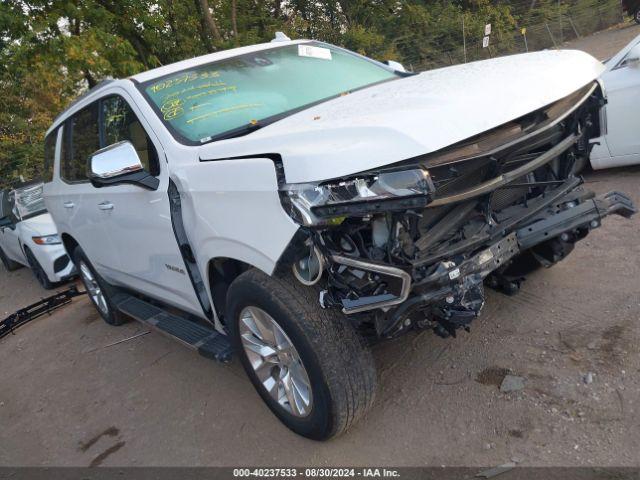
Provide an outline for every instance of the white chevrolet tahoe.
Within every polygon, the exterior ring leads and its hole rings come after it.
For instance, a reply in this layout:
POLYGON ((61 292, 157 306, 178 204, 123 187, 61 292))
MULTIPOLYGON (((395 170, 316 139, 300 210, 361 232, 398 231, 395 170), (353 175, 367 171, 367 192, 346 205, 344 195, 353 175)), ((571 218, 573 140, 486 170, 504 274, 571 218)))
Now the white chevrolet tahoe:
POLYGON ((526 271, 557 263, 608 214, 633 215, 634 207, 625 195, 614 192, 598 196, 583 188, 580 173, 588 158, 591 138, 602 135, 600 112, 605 96, 597 80, 604 66, 586 54, 573 51, 554 51, 513 56, 414 74, 322 42, 283 40, 216 53, 147 71, 126 79, 105 81, 77 100, 54 121, 46 136, 57 144, 45 191, 47 205, 99 313, 111 325, 134 317, 210 357, 225 362, 235 352, 262 399, 282 422, 299 434, 319 440, 338 435, 363 416, 374 400, 376 374, 369 345, 414 329, 429 329, 446 338, 468 328, 483 307, 485 285, 515 294, 526 271))

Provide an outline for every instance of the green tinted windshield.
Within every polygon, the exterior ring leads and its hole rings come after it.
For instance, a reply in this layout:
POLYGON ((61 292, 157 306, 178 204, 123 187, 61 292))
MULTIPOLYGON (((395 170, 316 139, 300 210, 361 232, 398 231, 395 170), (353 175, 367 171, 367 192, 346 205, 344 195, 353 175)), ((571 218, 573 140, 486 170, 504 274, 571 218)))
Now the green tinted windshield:
POLYGON ((225 133, 261 125, 265 121, 356 89, 398 77, 393 72, 370 60, 339 49, 316 43, 306 43, 269 49, 225 60, 186 70, 144 83, 142 87, 164 122, 179 138, 192 142, 204 142, 223 137, 225 133))

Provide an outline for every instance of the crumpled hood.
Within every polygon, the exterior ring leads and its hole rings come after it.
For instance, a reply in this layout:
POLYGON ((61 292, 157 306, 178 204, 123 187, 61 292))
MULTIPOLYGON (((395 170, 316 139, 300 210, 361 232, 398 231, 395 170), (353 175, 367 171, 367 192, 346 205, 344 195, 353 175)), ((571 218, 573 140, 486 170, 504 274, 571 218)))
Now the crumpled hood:
POLYGON ((201 147, 200 158, 217 158, 274 153, 282 156, 287 183, 318 181, 344 176, 439 150, 513 120, 565 97, 599 77, 605 67, 593 57, 581 51, 544 51, 535 53, 510 56, 434 70, 377 85, 328 101, 295 114, 244 137, 217 142, 201 147))

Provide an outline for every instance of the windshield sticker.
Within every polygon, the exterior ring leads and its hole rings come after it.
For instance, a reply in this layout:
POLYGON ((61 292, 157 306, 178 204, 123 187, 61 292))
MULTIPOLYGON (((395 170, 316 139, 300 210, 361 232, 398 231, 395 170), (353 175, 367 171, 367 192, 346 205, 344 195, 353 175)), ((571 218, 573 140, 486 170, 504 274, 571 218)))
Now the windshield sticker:
POLYGON ((309 45, 298 45, 298 55, 304 57, 316 58, 326 60, 332 60, 332 55, 331 51, 327 48, 317 47, 309 45))

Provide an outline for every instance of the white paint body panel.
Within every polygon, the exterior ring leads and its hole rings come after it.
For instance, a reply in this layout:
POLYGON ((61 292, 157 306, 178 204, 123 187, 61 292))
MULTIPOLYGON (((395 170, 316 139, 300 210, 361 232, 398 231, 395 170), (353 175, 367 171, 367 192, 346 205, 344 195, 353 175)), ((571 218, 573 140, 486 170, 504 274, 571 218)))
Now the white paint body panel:
POLYGON ((515 119, 569 95, 597 78, 604 70, 604 66, 588 54, 577 51, 547 51, 506 57, 435 70, 370 87, 307 109, 264 128, 248 136, 201 146, 202 158, 221 158, 266 153, 280 153, 283 159, 287 183, 299 183, 334 178, 396 162, 436 151, 515 119))
MULTIPOLYGON (((183 223, 201 275, 208 290, 208 266, 211 259, 223 257, 241 260, 271 275, 298 228, 280 204, 275 164, 264 154, 281 154, 286 180, 291 183, 323 180, 351 174, 435 151, 536 110, 574 92, 598 77, 605 67, 585 53, 567 51, 514 56, 432 71, 374 86, 309 108, 246 136, 198 146, 185 146, 173 138, 131 80, 119 80, 87 96, 58 118, 52 128, 89 103, 117 91, 131 103, 157 147, 161 163, 160 186, 154 193, 131 185, 95 189, 90 184, 68 185, 59 178, 60 144, 56 155, 54 181, 45 186, 45 200, 61 232, 74 236, 98 270, 107 280, 140 292, 204 317, 188 277, 165 269, 165 263, 184 268, 172 230, 167 191, 169 179, 175 183, 181 196, 183 223), (105 216, 96 206, 107 199, 115 208, 105 216), (64 202, 74 202, 74 209, 64 209, 64 202)), ((300 42, 282 42, 217 53, 136 75, 135 80, 144 81, 182 69, 248 52, 300 42)))
POLYGON ((66 253, 63 245, 39 245, 34 242, 32 237, 52 235, 57 233, 56 227, 52 217, 48 212, 19 222, 15 225, 15 229, 6 228, 0 229, 0 246, 8 257, 22 265, 29 267, 24 251, 25 246, 31 251, 51 282, 58 282, 74 273, 73 263, 69 263, 66 268, 58 272, 54 271, 54 261, 66 253))
POLYGON ((607 69, 601 78, 606 92, 608 102, 603 111, 607 126, 607 133, 602 137, 592 140, 595 144, 590 158, 593 169, 599 169, 640 164, 640 65, 621 65, 632 48, 640 43, 640 36, 631 42, 607 63, 607 69))
MULTIPOLYGON (((238 259, 271 274, 275 268, 278 260, 298 228, 281 206, 273 160, 263 158, 208 162, 194 162, 175 171, 178 187, 181 192, 184 224, 199 265, 206 265, 210 259, 220 257, 238 259)), ((207 278, 207 271, 202 271, 203 278, 207 278)))

